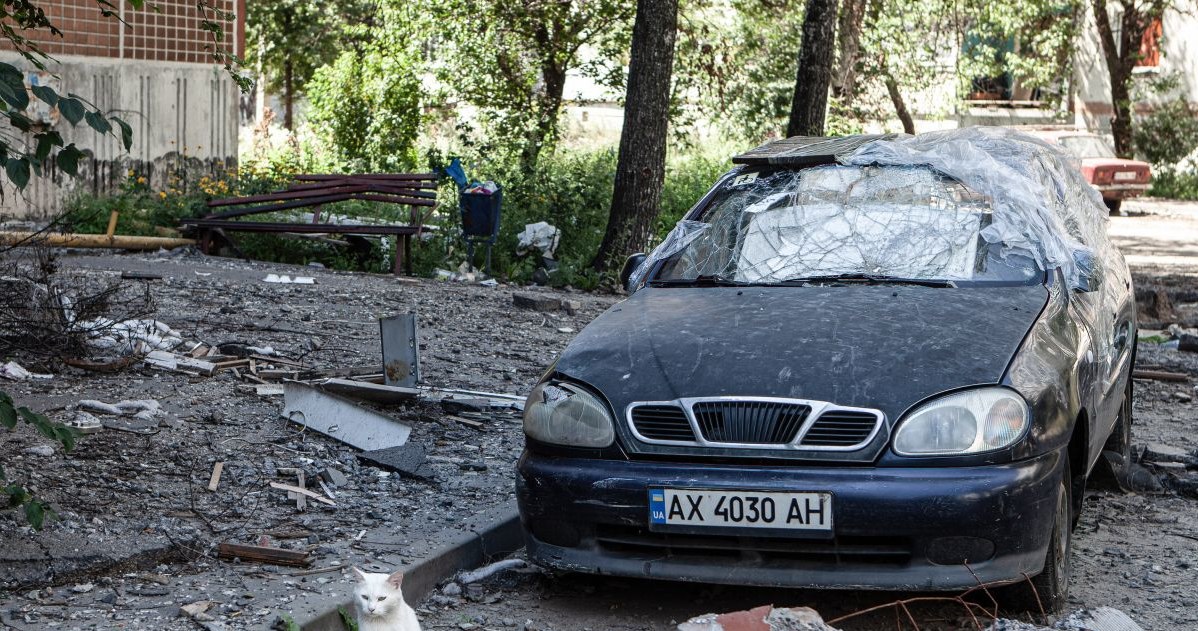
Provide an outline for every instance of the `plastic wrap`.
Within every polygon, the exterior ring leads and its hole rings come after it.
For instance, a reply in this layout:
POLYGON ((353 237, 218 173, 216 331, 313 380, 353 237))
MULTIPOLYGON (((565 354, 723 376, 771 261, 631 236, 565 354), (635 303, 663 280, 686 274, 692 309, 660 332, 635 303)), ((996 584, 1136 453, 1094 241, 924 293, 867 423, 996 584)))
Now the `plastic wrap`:
MULTIPOLYGON (((1111 315, 1122 299, 1112 288, 1126 285, 1126 267, 1106 235, 1107 212, 1098 193, 1086 182, 1071 158, 1057 148, 1009 129, 975 127, 871 141, 836 159, 834 164, 795 169, 749 165, 720 183, 701 220, 682 220, 631 277, 635 288, 660 262, 660 278, 686 279, 702 275, 749 283, 775 283, 821 275, 858 274, 923 279, 962 280, 994 279, 995 269, 1005 268, 1003 280, 1030 279, 1037 269, 1060 270, 1070 288, 1084 288, 1093 294, 1078 307, 1095 330, 1109 330, 1111 315), (996 256, 1005 265, 987 265, 996 256)), ((1100 338, 1095 348, 1106 355, 1110 345, 1100 338)))

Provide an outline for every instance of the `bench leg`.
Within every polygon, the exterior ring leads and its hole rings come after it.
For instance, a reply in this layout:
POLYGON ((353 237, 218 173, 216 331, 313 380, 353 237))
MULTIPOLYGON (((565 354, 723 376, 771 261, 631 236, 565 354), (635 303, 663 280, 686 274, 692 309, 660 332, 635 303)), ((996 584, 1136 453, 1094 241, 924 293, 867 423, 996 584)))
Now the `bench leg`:
POLYGON ((395 253, 393 271, 394 275, 398 276, 404 274, 404 265, 406 245, 406 238, 402 235, 395 235, 395 253))

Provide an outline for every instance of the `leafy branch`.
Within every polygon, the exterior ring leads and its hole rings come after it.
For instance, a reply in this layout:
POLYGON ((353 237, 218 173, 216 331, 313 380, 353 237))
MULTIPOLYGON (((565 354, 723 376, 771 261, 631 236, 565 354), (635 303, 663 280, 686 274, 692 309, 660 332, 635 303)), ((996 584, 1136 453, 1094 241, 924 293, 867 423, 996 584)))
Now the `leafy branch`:
MULTIPOLYGON (((33 427, 42 435, 61 444, 68 453, 73 450, 78 433, 74 429, 62 424, 52 421, 44 415, 33 411, 23 406, 17 407, 7 393, 0 391, 0 426, 10 430, 14 429, 20 420, 33 427)), ((36 529, 41 529, 47 519, 53 519, 56 515, 43 500, 36 497, 27 489, 17 483, 10 483, 0 488, 0 493, 8 496, 10 506, 24 507, 24 512, 27 520, 36 529)), ((6 472, 0 464, 0 482, 7 481, 6 472)))

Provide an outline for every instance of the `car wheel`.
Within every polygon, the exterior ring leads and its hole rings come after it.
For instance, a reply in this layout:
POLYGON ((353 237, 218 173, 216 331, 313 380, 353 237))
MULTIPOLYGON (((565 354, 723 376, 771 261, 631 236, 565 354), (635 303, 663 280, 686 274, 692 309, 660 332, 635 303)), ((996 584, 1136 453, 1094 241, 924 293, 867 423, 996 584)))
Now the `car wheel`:
MULTIPOLYGON (((1124 471, 1131 464, 1132 431, 1133 413, 1132 407, 1133 389, 1133 380, 1129 377, 1123 401, 1118 418, 1110 436, 1104 446, 1104 451, 1111 451, 1120 455, 1124 471)), ((1115 473, 1122 473, 1122 470, 1115 473)))
POLYGON ((1046 555, 1043 572, 1031 579, 1003 588, 1002 601, 1006 609, 1013 613, 1028 613, 1038 614, 1042 611, 1047 614, 1055 613, 1065 607, 1071 573, 1071 495, 1070 472, 1068 459, 1066 459, 1063 476, 1058 486, 1058 496, 1054 511, 1051 538, 1046 555))
POLYGON ((1120 215, 1122 200, 1120 199, 1104 199, 1104 202, 1108 209, 1110 216, 1118 216, 1120 215))

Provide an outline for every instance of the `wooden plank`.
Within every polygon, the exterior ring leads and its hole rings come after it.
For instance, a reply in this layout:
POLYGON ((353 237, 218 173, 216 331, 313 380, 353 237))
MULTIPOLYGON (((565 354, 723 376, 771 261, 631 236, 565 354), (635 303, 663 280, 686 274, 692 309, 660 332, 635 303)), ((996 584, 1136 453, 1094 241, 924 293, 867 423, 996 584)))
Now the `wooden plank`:
POLYGON ((1189 375, 1185 373, 1180 373, 1156 370, 1132 370, 1132 377, 1138 379, 1143 379, 1172 382, 1189 382, 1189 375))
POLYGON ((450 418, 457 422, 461 424, 466 425, 475 429, 482 429, 486 426, 483 423, 476 421, 457 416, 451 416, 450 418))
POLYGON ((241 560, 297 567, 304 567, 310 564, 309 552, 305 551, 289 550, 265 546, 256 546, 228 543, 221 543, 218 547, 218 557, 229 559, 237 558, 241 560))
POLYGON ((294 367, 303 368, 304 364, 301 362, 279 357, 266 356, 254 354, 250 354, 248 358, 261 362, 294 367))
POLYGON ((211 492, 215 492, 218 487, 223 470, 224 462, 220 461, 215 463, 211 474, 209 483, 207 488, 211 492))
POLYGON ((326 498, 321 495, 307 489, 271 481, 270 486, 273 488, 291 492, 297 493, 316 500, 331 506, 336 506, 336 503, 326 498))
MULTIPOLYGON (((296 505, 298 510, 302 511, 306 510, 306 496, 300 493, 296 493, 296 505)), ((306 489, 305 477, 305 473, 301 470, 297 472, 297 488, 302 489, 306 489)))

